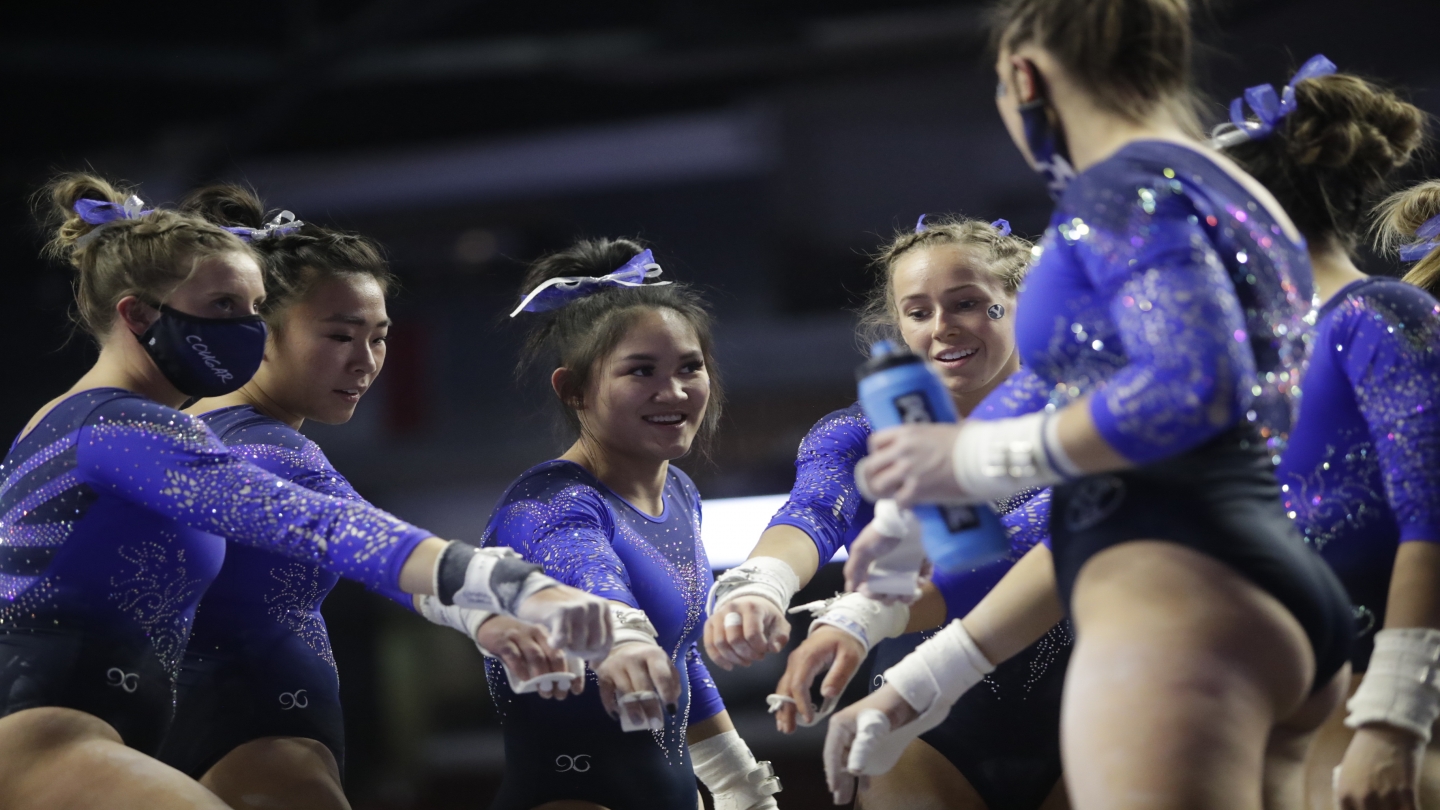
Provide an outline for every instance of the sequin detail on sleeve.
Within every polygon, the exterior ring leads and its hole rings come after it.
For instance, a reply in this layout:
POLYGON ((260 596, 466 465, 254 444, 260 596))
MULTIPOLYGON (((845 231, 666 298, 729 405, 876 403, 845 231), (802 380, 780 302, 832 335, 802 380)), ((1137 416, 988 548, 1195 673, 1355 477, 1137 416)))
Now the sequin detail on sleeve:
POLYGON ((523 484, 518 496, 502 506, 493 519, 484 544, 510 546, 527 560, 543 566, 546 573, 563 583, 638 608, 624 567, 610 544, 610 536, 616 528, 602 497, 593 488, 579 484, 569 484, 552 491, 525 492, 523 484))
POLYGON ((430 534, 371 507, 313 493, 234 457, 196 418, 150 403, 128 400, 102 405, 77 439, 77 460, 82 475, 95 487, 197 528, 310 563, 373 587, 395 587, 407 553, 430 534))
POLYGON ((1388 502, 1394 512, 1402 541, 1417 540, 1440 542, 1440 415, 1437 411, 1437 399, 1440 395, 1440 304, 1423 292, 1394 281, 1349 294, 1337 308, 1352 328, 1332 333, 1337 342, 1336 353, 1353 385, 1358 403, 1373 440, 1388 502))
POLYGON ((840 548, 847 548, 873 515, 873 507, 860 496, 854 482, 855 464, 868 452, 867 443, 871 428, 858 404, 829 414, 816 423, 801 442, 796 459, 796 479, 788 500, 771 520, 768 526, 791 525, 805 532, 815 542, 821 566, 830 561, 840 548))
POLYGON ((1026 364, 1053 383, 1052 404, 1060 406, 1092 392, 1091 413, 1105 439, 1130 460, 1143 463, 1181 453, 1241 421, 1253 422, 1277 461, 1292 423, 1310 313, 1311 278, 1303 246, 1294 244, 1243 187, 1200 154, 1170 143, 1135 142, 1083 173, 1062 198, 1017 308, 1017 338, 1026 364))
POLYGON ((697 644, 692 643, 685 654, 686 675, 689 681, 691 696, 690 722, 701 722, 718 714, 726 709, 717 687, 700 655, 697 644))

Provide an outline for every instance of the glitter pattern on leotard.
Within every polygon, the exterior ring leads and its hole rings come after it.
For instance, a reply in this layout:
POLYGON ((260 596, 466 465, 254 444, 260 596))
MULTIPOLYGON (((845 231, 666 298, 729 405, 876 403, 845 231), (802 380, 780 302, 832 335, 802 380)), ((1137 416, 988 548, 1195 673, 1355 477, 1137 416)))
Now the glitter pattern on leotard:
POLYGON ((1282 487, 1282 501, 1308 542, 1321 553, 1345 585, 1355 607, 1359 643, 1355 659, 1358 667, 1366 662, 1375 631, 1383 624, 1391 574, 1398 543, 1415 540, 1440 542, 1440 367, 1440 303, 1419 289, 1392 279, 1376 278, 1353 282, 1322 307, 1315 331, 1313 355, 1303 377, 1306 394, 1290 444, 1277 471, 1282 487))
POLYGON ((1291 242, 1279 224, 1237 181, 1196 151, 1164 142, 1135 142, 1082 173, 1066 191, 1037 250, 1039 256, 1022 289, 1017 314, 1017 340, 1025 365, 1052 384, 1051 405, 1058 407, 1092 393, 1090 409, 1100 432, 1121 455, 1142 464, 1193 448, 1242 420, 1255 424, 1276 462, 1292 425, 1310 313, 1312 282, 1304 245, 1291 242))
MULTIPOLYGON (((508 489, 486 529, 484 544, 509 546, 565 584, 644 610, 659 634, 656 641, 681 671, 683 688, 678 714, 668 717, 665 729, 651 734, 667 762, 679 762, 685 756, 685 732, 689 723, 709 718, 725 708, 695 648, 704 620, 704 602, 713 579, 700 537, 700 498, 691 480, 675 466, 670 466, 663 497, 664 511, 659 517, 646 515, 609 490, 582 467, 567 461, 550 461, 528 470, 508 489)), ((559 708, 541 705, 538 698, 511 694, 499 663, 487 659, 488 680, 505 725, 524 724, 533 712, 564 711, 568 722, 602 724, 618 731, 618 723, 598 710, 597 693, 589 691, 559 708)))
POLYGON ((0 469, 0 574, 5 600, 0 606, 0 633, 29 632, 57 627, 98 636, 137 648, 151 647, 173 679, 199 597, 218 572, 224 548, 218 534, 309 561, 376 585, 394 586, 404 557, 429 534, 375 509, 302 490, 235 457, 199 420, 121 389, 94 389, 64 399, 12 447, 0 469))

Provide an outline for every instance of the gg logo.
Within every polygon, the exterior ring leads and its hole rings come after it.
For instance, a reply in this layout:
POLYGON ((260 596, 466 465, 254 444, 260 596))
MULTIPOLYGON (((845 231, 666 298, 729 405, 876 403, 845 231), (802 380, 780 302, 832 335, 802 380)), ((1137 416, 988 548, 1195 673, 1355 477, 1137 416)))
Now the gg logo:
POLYGON ((300 689, 293 692, 284 692, 279 695, 279 701, 282 707, 282 710, 303 709, 308 707, 308 700, 305 689, 300 689))
POLYGON ((873 687, 877 689, 885 685, 886 680, 883 674, 878 674, 873 677, 873 687))
POLYGON ((572 756, 566 755, 561 755, 556 758, 557 772, 563 773, 570 771, 580 773, 587 772, 591 767, 589 761, 590 755, 584 754, 580 754, 572 756))
POLYGON ((122 689, 127 693, 133 693, 137 691, 138 687, 138 673, 127 673, 117 667, 112 667, 107 670, 106 675, 108 685, 122 689))

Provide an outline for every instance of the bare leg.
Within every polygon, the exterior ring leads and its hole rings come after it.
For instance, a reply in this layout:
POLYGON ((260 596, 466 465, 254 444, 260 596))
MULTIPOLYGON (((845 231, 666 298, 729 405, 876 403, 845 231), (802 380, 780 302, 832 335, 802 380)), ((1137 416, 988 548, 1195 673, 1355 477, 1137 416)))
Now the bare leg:
POLYGON ((317 740, 295 737, 268 737, 251 741, 237 747, 219 761, 199 781, 236 810, 251 810, 257 806, 279 810, 349 810, 350 806, 342 790, 338 765, 331 751, 317 740))
MULTIPOLYGON (((862 779, 856 807, 862 809, 904 808, 908 810, 988 810, 984 800, 960 771, 947 759, 930 745, 918 739, 910 744, 894 768, 882 775, 862 779)), ((1062 778, 1046 798, 1039 810, 1068 810, 1062 778)))
POLYGON ((1348 663, 1322 688, 1312 693, 1292 716, 1283 721, 1273 730, 1267 747, 1264 776, 1264 805, 1267 810, 1301 810, 1305 808, 1307 756, 1327 719, 1343 701, 1350 678, 1348 663))
POLYGON ((226 810, 225 804, 188 776, 125 745, 110 725, 92 715, 66 708, 46 707, 21 711, 0 720, 0 807, 48 810, 226 810))
POLYGON ((1177 810, 1187 808, 1261 809, 1263 763, 1273 727, 1303 705, 1313 677, 1313 657, 1302 627, 1279 602, 1223 563, 1172 542, 1136 541, 1109 548, 1090 559, 1079 573, 1072 602, 1077 638, 1069 667, 1063 707, 1062 743, 1070 800, 1080 810, 1177 810))
MULTIPOLYGON (((1332 772, 1340 763, 1353 736, 1353 731, 1344 725, 1346 710, 1342 702, 1331 713, 1319 730, 1309 751, 1305 766, 1305 809, 1310 810, 1334 810, 1332 772)), ((1440 726, 1432 731, 1432 739, 1426 751, 1422 767, 1420 789, 1420 806, 1426 808, 1440 808, 1440 726)), ((1351 679, 1347 697, 1354 694, 1364 676, 1362 672, 1351 679)))
POLYGON ((918 739, 910 743, 894 768, 882 775, 862 779, 856 807, 866 809, 905 808, 909 810, 987 810, 987 806, 978 793, 954 765, 930 745, 918 739))

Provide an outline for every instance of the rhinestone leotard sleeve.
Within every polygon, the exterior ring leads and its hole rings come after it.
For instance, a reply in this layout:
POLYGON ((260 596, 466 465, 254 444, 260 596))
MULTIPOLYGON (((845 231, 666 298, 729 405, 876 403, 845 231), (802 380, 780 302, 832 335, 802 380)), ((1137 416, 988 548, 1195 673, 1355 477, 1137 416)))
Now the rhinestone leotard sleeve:
POLYGON ((857 404, 825 416, 814 425, 801 442, 796 459, 796 479, 789 498, 766 526, 791 525, 806 533, 816 545, 821 566, 830 561, 841 548, 847 548, 873 515, 873 507, 861 497, 854 482, 855 464, 866 454, 870 425, 857 404))
POLYGON ((1421 540, 1440 543, 1440 401, 1440 305, 1424 292, 1395 281, 1369 285, 1342 301, 1337 308, 1342 319, 1330 333, 1336 358, 1350 382, 1375 449, 1387 499, 1398 525, 1400 542, 1421 540))
POLYGON ((129 397, 101 404, 76 438, 77 473, 92 486, 197 528, 238 542, 302 560, 378 589, 398 587, 399 573, 411 550, 431 534, 366 504, 318 494, 251 465, 230 452, 198 419, 158 404, 129 397))

